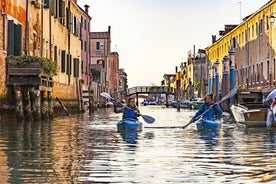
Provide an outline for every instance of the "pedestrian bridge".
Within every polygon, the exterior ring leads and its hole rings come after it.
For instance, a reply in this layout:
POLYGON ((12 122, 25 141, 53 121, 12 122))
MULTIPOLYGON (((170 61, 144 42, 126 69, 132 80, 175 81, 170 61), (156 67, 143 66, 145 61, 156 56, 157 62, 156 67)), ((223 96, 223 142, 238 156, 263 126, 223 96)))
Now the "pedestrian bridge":
POLYGON ((130 88, 127 91, 127 96, 131 96, 135 94, 135 95, 142 94, 174 94, 174 89, 172 87, 162 86, 138 86, 130 88))

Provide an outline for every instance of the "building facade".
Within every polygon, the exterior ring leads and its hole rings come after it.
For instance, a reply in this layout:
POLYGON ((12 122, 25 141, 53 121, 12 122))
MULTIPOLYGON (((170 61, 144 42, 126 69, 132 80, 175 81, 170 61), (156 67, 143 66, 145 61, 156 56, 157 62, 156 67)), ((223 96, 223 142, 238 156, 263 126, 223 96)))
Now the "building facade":
POLYGON ((90 32, 90 56, 92 75, 93 76, 92 83, 94 91, 94 95, 95 101, 100 103, 100 105, 104 105, 105 103, 105 99, 99 95, 103 91, 107 92, 108 90, 107 78, 108 58, 110 54, 111 32, 111 28, 109 25, 108 30, 109 31, 103 32, 90 32))
POLYGON ((226 70, 229 74, 229 67, 233 67, 235 71, 235 86, 241 89, 255 89, 268 88, 276 85, 276 66, 275 51, 276 45, 275 41, 276 31, 275 19, 276 13, 276 0, 271 0, 257 11, 250 15, 244 18, 242 23, 232 28, 231 30, 223 31, 222 37, 217 40, 205 50, 209 61, 213 64, 218 60, 218 70, 220 83, 222 83, 223 73, 226 70), (227 66, 225 66, 224 62, 227 62, 227 66), (230 58, 231 53, 234 57, 230 58))
POLYGON ((91 64, 90 59, 90 51, 89 53, 90 47, 89 37, 90 31, 90 24, 91 18, 89 15, 89 6, 87 5, 85 5, 85 9, 86 10, 82 11, 81 22, 81 76, 83 84, 83 88, 84 90, 88 90, 90 83, 91 76, 90 75, 91 64))

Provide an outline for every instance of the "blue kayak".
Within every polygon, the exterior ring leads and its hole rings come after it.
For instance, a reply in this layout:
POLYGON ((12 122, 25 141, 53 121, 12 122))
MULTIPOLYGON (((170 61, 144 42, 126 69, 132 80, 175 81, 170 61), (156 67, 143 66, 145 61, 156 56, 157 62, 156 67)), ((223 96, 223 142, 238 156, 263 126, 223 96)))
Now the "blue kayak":
POLYGON ((135 144, 136 142, 137 136, 138 136, 137 132, 141 130, 142 124, 142 123, 135 119, 122 119, 124 120, 120 120, 117 124, 118 131, 121 135, 124 140, 128 143, 130 143, 135 144))
POLYGON ((127 118, 125 119, 120 120, 117 124, 117 127, 118 129, 123 128, 132 129, 139 130, 137 129, 141 128, 142 123, 139 121, 135 119, 127 118))
POLYGON ((211 120, 203 119, 199 121, 196 123, 196 125, 198 130, 214 129, 216 129, 220 128, 221 124, 220 121, 216 120, 211 120))

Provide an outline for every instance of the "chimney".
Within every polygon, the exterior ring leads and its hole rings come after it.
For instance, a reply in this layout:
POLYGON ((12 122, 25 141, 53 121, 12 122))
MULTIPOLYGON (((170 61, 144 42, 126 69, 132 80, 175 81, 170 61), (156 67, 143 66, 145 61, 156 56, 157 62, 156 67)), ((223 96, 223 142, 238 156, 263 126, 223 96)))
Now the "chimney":
POLYGON ((88 9, 89 9, 89 5, 85 4, 87 5, 84 5, 85 9, 85 11, 88 15, 89 14, 88 9))
POLYGON ((216 35, 212 35, 212 44, 216 42, 216 35))

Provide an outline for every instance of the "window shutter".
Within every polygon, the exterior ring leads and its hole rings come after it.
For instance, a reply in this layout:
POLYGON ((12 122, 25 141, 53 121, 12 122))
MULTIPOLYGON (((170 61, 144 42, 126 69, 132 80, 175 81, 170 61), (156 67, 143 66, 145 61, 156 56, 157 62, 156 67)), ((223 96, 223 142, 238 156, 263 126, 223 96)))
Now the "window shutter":
POLYGON ((14 21, 12 20, 8 20, 8 50, 7 54, 10 55, 14 55, 14 21))
POLYGON ((20 25, 14 25, 14 40, 16 40, 16 44, 14 44, 14 55, 17 56, 21 55, 22 45, 22 26, 20 25))
POLYGON ((65 50, 62 50, 61 53, 61 72, 64 73, 65 73, 65 69, 66 57, 65 50))

